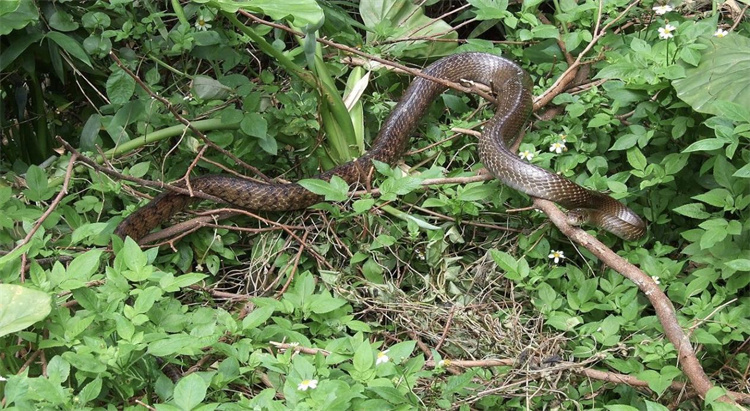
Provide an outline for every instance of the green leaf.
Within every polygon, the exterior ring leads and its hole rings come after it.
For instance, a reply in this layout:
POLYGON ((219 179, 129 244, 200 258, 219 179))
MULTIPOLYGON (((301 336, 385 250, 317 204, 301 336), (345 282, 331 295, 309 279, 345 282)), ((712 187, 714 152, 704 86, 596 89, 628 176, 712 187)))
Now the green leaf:
POLYGON ((73 31, 79 28, 78 22, 73 20, 72 16, 66 12, 62 10, 58 9, 49 17, 48 22, 51 28, 59 31, 68 32, 73 31))
POLYGON ((725 264, 729 267, 735 270, 740 271, 750 271, 750 259, 736 259, 726 262, 725 264))
POLYGON ((119 68, 113 70, 106 82, 106 91, 111 103, 120 105, 128 102, 133 95, 135 90, 135 80, 123 70, 119 68))
POLYGON ((703 37, 698 40, 698 44, 706 45, 699 66, 686 68, 686 77, 672 82, 678 97, 690 105, 695 111, 718 115, 722 114, 715 102, 720 101, 731 102, 743 107, 747 107, 747 103, 750 99, 750 79, 747 75, 750 70, 750 39, 745 36, 731 34, 723 38, 711 37, 703 37))
POLYGON ((35 33, 22 36, 13 40, 10 45, 0 52, 0 71, 3 71, 12 63, 32 44, 39 41, 44 36, 40 33, 35 33))
POLYGON ((36 165, 32 165, 27 169, 26 176, 26 182, 28 189, 24 190, 24 194, 30 201, 44 201, 50 199, 54 194, 56 190, 55 188, 50 188, 46 172, 43 169, 36 165))
POLYGON ((274 20, 280 20, 287 19, 294 23, 296 27, 302 28, 307 25, 317 25, 324 17, 323 11, 316 1, 312 0, 286 0, 282 1, 274 0, 254 0, 251 2, 239 3, 233 0, 217 0, 223 9, 230 12, 234 12, 239 8, 247 9, 253 11, 258 11, 269 16, 274 20))
POLYGON ((494 249, 490 250, 490 254, 493 259, 500 269, 504 270, 508 273, 516 273, 518 269, 518 264, 515 258, 514 258, 509 254, 505 252, 494 249))
POLYGON ((458 194, 456 198, 461 201, 481 201, 485 199, 491 195, 497 190, 497 186, 493 184, 484 184, 482 181, 477 183, 471 183, 466 185, 458 194))
POLYGON ((745 178, 750 178, 750 163, 745 165, 734 173, 733 174, 734 177, 745 178))
POLYGON ((317 314, 324 314, 335 310, 345 305, 347 302, 346 300, 323 295, 316 295, 311 298, 309 309, 313 312, 317 314))
POLYGON ((353 361, 354 369, 360 372, 366 371, 373 367, 374 361, 374 354, 372 348, 368 342, 365 341, 360 344, 353 357, 353 361))
POLYGON ((361 199, 354 201, 352 204, 352 209, 357 213, 363 213, 368 211, 372 208, 375 203, 375 199, 361 199))
POLYGON ((103 373, 107 368, 106 364, 102 363, 97 357, 90 353, 79 353, 71 351, 67 351, 61 355, 63 359, 70 363, 70 365, 81 371, 97 374, 103 373))
POLYGON ((627 152, 627 158, 630 165, 635 169, 640 170, 644 170, 648 163, 647 162, 646 157, 642 154, 641 150, 636 147, 631 147, 627 152))
POLYGON ((275 310, 272 306, 265 306, 261 307, 257 307, 244 318, 242 322, 242 329, 247 330, 256 328, 270 318, 275 310))
POLYGON ((717 138, 709 138, 701 140, 695 142, 682 151, 684 153, 699 151, 709 151, 719 149, 725 145, 725 141, 717 138))
POLYGON ((672 380, 664 378, 657 371, 651 370, 645 370, 637 375, 638 378, 647 382, 650 389, 656 393, 657 395, 661 395, 669 386, 671 384, 672 380))
POLYGON ((727 190, 723 188, 717 188, 719 189, 714 189, 706 193, 694 196, 692 198, 703 202, 716 207, 731 207, 733 204, 733 197, 731 193, 727 190))
POLYGON ((37 22, 39 18, 39 14, 36 6, 34 0, 14 0, 6 1, 4 0, 0 2, 0 36, 6 35, 15 30, 22 29, 33 22, 37 22))
POLYGON ((394 200, 399 196, 405 195, 421 187, 422 178, 411 176, 407 176, 403 177, 389 177, 380 185, 381 197, 384 200, 390 201, 394 200))
POLYGON ((22 286, 9 284, 0 284, 0 337, 22 330, 47 317, 51 311, 51 298, 48 294, 41 291, 30 289, 22 286))
MULTIPOLYGON (((202 75, 198 75, 194 77, 192 84, 192 93, 198 98, 206 100, 222 100, 227 98, 233 90, 219 82, 219 81, 207 76, 202 75)), ((265 120, 256 113, 248 113, 249 115, 253 115, 261 118, 265 124, 265 120)), ((265 137, 265 131, 264 129, 262 135, 249 134, 258 137, 265 137)))
POLYGON ((646 400, 644 400, 646 407, 645 406, 646 411, 668 411, 670 410, 666 407, 658 403, 653 402, 646 400))
POLYGON ((72 56, 86 64, 88 66, 93 68, 88 55, 83 48, 77 41, 65 34, 52 31, 47 33, 46 37, 51 40, 72 56))
POLYGON ((742 105, 729 101, 718 100, 714 102, 714 106, 718 109, 721 115, 733 121, 740 122, 750 123, 750 109, 746 105, 742 105))
POLYGON ((705 210, 705 205, 698 203, 691 203, 675 208, 673 211, 686 216, 697 219, 705 219, 711 216, 705 210))
POLYGON ((508 14, 507 10, 508 4, 508 0, 469 0, 468 3, 474 6, 477 20, 489 20, 502 19, 508 14))
POLYGON ((699 243, 701 249, 707 249, 713 247, 715 244, 724 240, 728 234, 726 230, 721 228, 708 229, 702 236, 699 243))
POLYGON ((348 186, 344 180, 339 177, 334 175, 329 182, 318 179, 304 179, 297 182, 308 190, 316 194, 324 196, 326 201, 344 201, 348 199, 348 186))
POLYGON ((99 249, 92 249, 78 256, 71 262, 66 271, 67 271, 68 275, 87 282, 93 274, 99 270, 100 260, 103 250, 99 249))
POLYGON ((170 274, 161 278, 159 282, 161 288, 166 292, 175 292, 182 288, 187 287, 196 283, 209 276, 205 274, 195 273, 189 273, 176 277, 174 277, 170 274))
POLYGON ((174 400, 175 404, 185 411, 192 410, 198 406, 205 398, 208 386, 202 377, 198 373, 193 373, 181 379, 174 388, 174 400))
POLYGON ((92 381, 87 384, 79 391, 78 395, 79 403, 82 405, 84 405, 90 401, 96 399, 101 391, 102 385, 102 380, 99 376, 92 381))
POLYGON ((133 307, 136 313, 145 313, 152 308, 154 304, 162 295, 162 291, 159 287, 151 286, 139 292, 133 307))
POLYGON ((635 134, 626 134, 626 135, 619 137, 615 142, 610 149, 614 151, 621 150, 625 150, 635 146, 638 141, 639 136, 635 134))
MULTIPOLYGON (((359 2, 359 9, 360 15, 366 27, 374 29, 366 34, 368 44, 374 40, 396 40, 417 37, 435 39, 456 39, 457 35, 450 25, 443 20, 430 18, 424 14, 424 8, 407 0, 398 0, 394 1, 365 1, 359 2)), ((413 58, 435 57, 448 54, 456 48, 456 44, 451 42, 417 40, 406 42, 396 42, 392 44, 380 45, 381 51, 391 55, 413 58)), ((495 7, 503 7, 500 1, 495 7)))
POLYGON ((93 113, 88 118, 81 132, 80 140, 81 148, 82 150, 93 151, 96 149, 98 135, 102 127, 101 120, 101 116, 97 113, 93 113))

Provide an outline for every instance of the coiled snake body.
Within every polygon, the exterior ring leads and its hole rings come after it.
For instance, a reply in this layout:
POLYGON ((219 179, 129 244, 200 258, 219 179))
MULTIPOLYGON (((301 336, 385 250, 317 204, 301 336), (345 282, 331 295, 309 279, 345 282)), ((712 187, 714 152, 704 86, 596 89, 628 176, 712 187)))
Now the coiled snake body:
MULTIPOLYGON (((640 217, 620 202, 604 194, 588 190, 562 177, 524 161, 508 149, 519 136, 532 110, 531 80, 526 72, 510 60, 486 53, 462 53, 440 59, 425 69, 425 74, 453 81, 471 81, 491 86, 496 93, 496 113, 486 124, 479 142, 479 154, 486 168, 505 184, 528 195, 553 201, 568 209, 570 222, 577 225, 586 222, 596 225, 626 240, 633 240, 645 235, 646 225, 640 217)), ((322 174, 316 177, 326 180, 335 174, 351 184, 364 180, 370 169, 372 160, 393 164, 401 157, 406 148, 410 135, 432 102, 447 87, 423 78, 416 78, 409 87, 382 127, 370 150, 361 157, 322 174)), ((321 201, 322 197, 311 192, 297 184, 265 184, 222 175, 209 175, 190 179, 192 189, 220 198, 232 205, 258 211, 282 211, 302 209, 321 201)), ((114 232, 121 237, 129 236, 138 240, 175 213, 185 208, 194 199, 178 193, 166 191, 125 219, 114 232)))

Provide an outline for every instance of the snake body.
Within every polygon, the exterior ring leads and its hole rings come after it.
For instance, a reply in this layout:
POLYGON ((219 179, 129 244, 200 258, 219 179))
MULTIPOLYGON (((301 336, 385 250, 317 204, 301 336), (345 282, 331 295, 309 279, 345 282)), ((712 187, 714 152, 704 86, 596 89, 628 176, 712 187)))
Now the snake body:
MULTIPOLYGON (((568 209, 568 220, 574 224, 591 223, 627 240, 637 239, 645 235, 646 225, 640 217, 620 202, 604 194, 586 189, 562 177, 522 160, 508 149, 519 136, 532 110, 532 83, 527 73, 515 63, 502 57, 484 53, 462 53, 440 59, 425 69, 424 74, 452 81, 472 81, 490 86, 496 93, 496 113, 486 124, 479 142, 479 154, 486 168, 505 184, 528 195, 553 201, 568 209)), ((326 181, 335 174, 351 184, 365 180, 374 159, 393 165, 406 150, 410 135, 434 99, 445 90, 445 86, 420 77, 413 81, 383 125, 370 150, 361 157, 315 177, 326 181)), ((223 175, 208 175, 189 179, 192 189, 220 198, 227 203, 239 207, 259 211, 283 211, 303 209, 321 201, 322 197, 313 193, 296 183, 282 184, 261 183, 223 175)), ((122 221, 114 232, 121 237, 129 236, 137 240, 192 202, 192 197, 167 190, 122 221)))

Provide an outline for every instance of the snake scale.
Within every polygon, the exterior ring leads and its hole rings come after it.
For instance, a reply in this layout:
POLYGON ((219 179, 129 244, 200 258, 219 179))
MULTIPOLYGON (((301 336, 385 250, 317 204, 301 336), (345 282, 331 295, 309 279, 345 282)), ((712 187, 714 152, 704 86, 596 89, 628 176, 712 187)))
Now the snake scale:
MULTIPOLYGON (((567 219, 573 224, 591 223, 626 240, 635 240, 645 235, 646 225, 640 217, 623 204, 607 195, 586 189, 558 175, 522 160, 509 149, 519 137, 532 110, 531 79, 525 71, 512 61, 495 55, 483 53, 462 53, 442 58, 425 69, 425 74, 451 81, 472 81, 490 86, 496 93, 496 113, 487 123, 479 140, 479 154, 486 168, 505 184, 528 195, 553 201, 569 210, 567 219)), ((409 137, 434 99, 445 90, 445 86, 420 77, 413 81, 385 122, 371 148, 362 157, 316 176, 326 181, 335 174, 351 184, 365 180, 374 159, 393 165, 406 150, 409 137)), ((302 209, 322 201, 322 197, 311 192, 296 183, 280 184, 261 183, 223 175, 209 175, 189 179, 192 189, 223 199, 228 204, 256 211, 285 211, 302 209)), ((129 236, 137 240, 192 202, 193 198, 167 190, 127 217, 116 229, 115 233, 121 237, 129 236)))

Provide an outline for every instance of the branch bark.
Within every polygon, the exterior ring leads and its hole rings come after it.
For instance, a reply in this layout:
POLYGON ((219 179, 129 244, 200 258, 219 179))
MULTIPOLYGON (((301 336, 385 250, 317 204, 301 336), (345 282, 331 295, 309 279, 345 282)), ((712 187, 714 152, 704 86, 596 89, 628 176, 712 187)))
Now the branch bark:
MULTIPOLYGON (((591 252, 609 267, 635 283, 651 303, 664 330, 666 336, 678 351, 678 362, 682 364, 682 369, 696 391, 704 399, 707 391, 713 387, 696 356, 695 351, 689 339, 679 324, 674 307, 668 298, 652 278, 635 266, 617 254, 593 236, 583 230, 568 224, 566 216, 554 203, 546 200, 535 198, 534 205, 546 214, 553 223, 566 236, 591 252)), ((724 401, 733 402, 732 398, 722 397, 724 401)))

